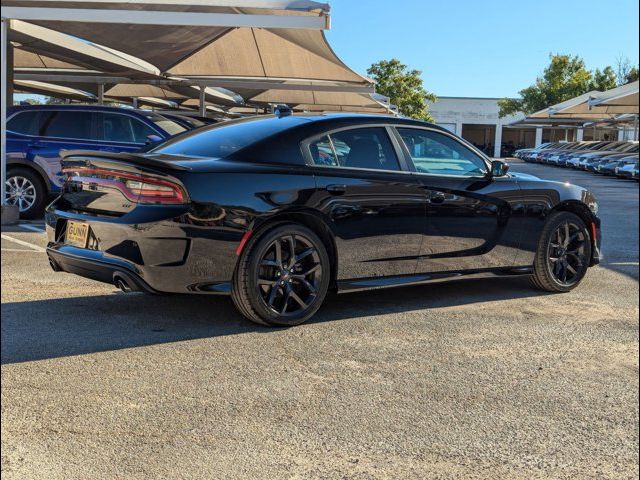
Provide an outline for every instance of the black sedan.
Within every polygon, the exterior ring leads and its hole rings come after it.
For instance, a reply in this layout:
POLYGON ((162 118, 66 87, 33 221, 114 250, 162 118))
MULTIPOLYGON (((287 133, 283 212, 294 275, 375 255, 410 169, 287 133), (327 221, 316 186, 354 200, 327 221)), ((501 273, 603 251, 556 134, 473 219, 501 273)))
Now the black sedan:
POLYGON ((535 287, 552 292, 567 292, 579 284, 589 267, 599 262, 600 228, 595 197, 582 187, 542 180, 529 175, 509 173, 506 163, 490 160, 475 148, 441 127, 402 118, 360 115, 291 115, 286 112, 275 116, 248 118, 206 127, 179 135, 145 153, 123 154, 88 151, 66 151, 64 162, 64 192, 47 208, 48 255, 52 268, 114 284, 123 290, 159 293, 230 294, 239 311, 252 321, 269 325, 300 325, 318 310, 329 290, 342 292, 465 278, 528 275, 535 287))

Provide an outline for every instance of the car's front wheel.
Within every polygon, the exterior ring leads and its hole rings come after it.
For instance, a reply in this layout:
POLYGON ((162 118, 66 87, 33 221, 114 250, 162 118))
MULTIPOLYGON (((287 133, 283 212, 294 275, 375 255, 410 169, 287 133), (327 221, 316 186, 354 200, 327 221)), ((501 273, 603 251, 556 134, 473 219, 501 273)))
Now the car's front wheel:
POLYGON ((251 321, 269 326, 288 326, 299 325, 313 316, 320 307, 327 293, 330 279, 330 263, 327 251, 323 243, 315 233, 304 226, 293 224, 283 224, 251 239, 245 247, 240 257, 234 278, 232 292, 232 298, 239 311, 251 321))
POLYGON ((7 176, 5 186, 5 196, 7 205, 14 205, 18 206, 20 217, 26 219, 33 219, 38 218, 42 215, 46 202, 46 198, 47 192, 44 183, 39 175, 32 170, 27 168, 14 168, 7 172, 7 176))
POLYGON ((591 239, 585 222, 575 214, 568 212, 556 212, 550 216, 546 223, 539 241, 534 264, 534 273, 531 278, 532 283, 536 288, 551 292, 568 292, 577 286, 583 279, 589 266, 591 257, 591 239))

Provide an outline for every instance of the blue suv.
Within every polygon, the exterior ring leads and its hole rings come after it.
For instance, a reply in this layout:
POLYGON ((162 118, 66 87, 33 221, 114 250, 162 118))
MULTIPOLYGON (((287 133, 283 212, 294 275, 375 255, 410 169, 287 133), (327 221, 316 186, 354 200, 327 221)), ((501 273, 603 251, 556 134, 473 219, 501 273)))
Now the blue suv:
POLYGON ((7 114, 7 168, 6 199, 8 204, 18 205, 21 217, 28 219, 40 217, 49 198, 60 191, 62 182, 60 150, 80 149, 116 152, 132 152, 140 149, 149 143, 161 141, 187 130, 185 126, 151 111, 87 105, 44 105, 40 106, 18 106, 9 108, 7 114))

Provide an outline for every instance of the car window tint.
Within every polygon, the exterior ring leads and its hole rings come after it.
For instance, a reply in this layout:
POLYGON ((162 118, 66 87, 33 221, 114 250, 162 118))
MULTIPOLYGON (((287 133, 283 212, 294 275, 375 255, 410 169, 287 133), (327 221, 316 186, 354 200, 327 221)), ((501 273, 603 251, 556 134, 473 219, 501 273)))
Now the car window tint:
MULTIPOLYGON (((179 134, 184 132, 188 129, 173 120, 157 114, 153 113, 148 113, 144 115, 161 129, 167 133, 171 136, 179 134)), ((155 134, 157 133, 153 132, 146 135, 155 134)), ((200 122, 202 124, 199 126, 205 125, 200 122)))
POLYGON ((417 172, 422 173, 463 176, 476 176, 483 175, 486 171, 486 165, 483 159, 473 151, 451 137, 434 131, 404 128, 399 128, 398 131, 404 142, 410 154, 417 172))
POLYGON ((283 119, 276 117, 261 119, 254 117, 240 120, 224 122, 190 131, 172 138, 150 151, 154 153, 215 158, 225 158, 247 147, 289 128, 293 122, 300 122, 297 118, 290 116, 283 119))
POLYGON ((314 164, 319 165, 338 166, 338 162, 333 150, 331 143, 328 136, 325 136, 309 145, 310 153, 314 164))
POLYGON ((97 113, 99 129, 102 133, 102 140, 115 142, 134 143, 145 144, 149 135, 157 135, 157 132, 139 120, 123 113, 106 113, 97 113))
POLYGON ((373 169, 380 170, 400 170, 399 163, 392 144, 384 127, 370 127, 345 130, 331 134, 330 137, 337 157, 334 164, 339 167, 373 169))
POLYGON ((42 115, 46 112, 38 111, 17 112, 7 123, 7 130, 17 133, 36 136, 39 135, 40 129, 42 125, 42 119, 47 115, 42 115))
POLYGON ((52 137, 75 139, 96 139, 92 132, 92 113, 81 111, 59 111, 53 113, 44 133, 45 136, 52 137))

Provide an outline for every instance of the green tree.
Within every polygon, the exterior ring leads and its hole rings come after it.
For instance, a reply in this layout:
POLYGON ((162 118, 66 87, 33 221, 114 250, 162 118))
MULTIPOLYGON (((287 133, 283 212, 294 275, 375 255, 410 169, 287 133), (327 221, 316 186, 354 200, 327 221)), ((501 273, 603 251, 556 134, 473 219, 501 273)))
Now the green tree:
MULTIPOLYGON (((587 70, 584 62, 579 56, 559 55, 550 55, 550 65, 545 68, 541 77, 537 78, 534 84, 520 91, 521 98, 515 99, 504 99, 499 101, 500 117, 502 117, 519 112, 529 114, 588 92, 593 87, 593 74, 587 70)), ((608 73, 601 72, 601 76, 607 77, 608 73)))
POLYGON ((593 79, 591 83, 590 90, 596 90, 603 91, 611 89, 617 87, 618 85, 616 72, 614 71, 612 67, 608 66, 601 70, 597 68, 593 74, 593 79))
POLYGON ((639 80, 639 71, 638 66, 632 66, 628 58, 619 57, 617 60, 617 66, 616 73, 617 81, 618 85, 622 85, 630 83, 639 80))
POLYGON ((408 67, 397 59, 391 59, 374 63, 367 71, 368 75, 376 82, 376 92, 390 98, 390 102, 398 107, 400 113, 412 118, 429 121, 433 121, 428 109, 427 101, 436 102, 436 96, 425 89, 421 77, 422 72, 408 67))

